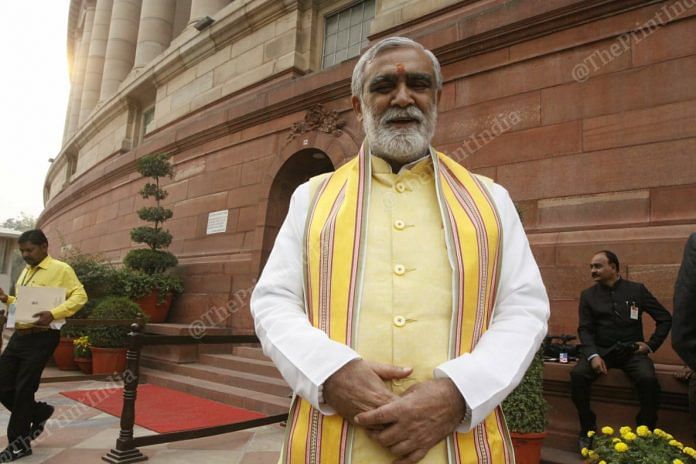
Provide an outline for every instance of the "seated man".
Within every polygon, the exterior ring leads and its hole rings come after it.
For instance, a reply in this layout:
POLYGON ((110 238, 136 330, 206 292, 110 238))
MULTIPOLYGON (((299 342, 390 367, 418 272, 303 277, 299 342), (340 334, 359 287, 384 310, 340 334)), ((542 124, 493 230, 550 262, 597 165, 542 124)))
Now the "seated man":
POLYGON ((586 432, 596 429, 596 416, 590 407, 590 393, 592 382, 611 368, 621 368, 636 386, 640 403, 640 409, 636 418, 636 425, 645 425, 653 429, 657 421, 657 412, 659 404, 660 386, 657 380, 653 363, 648 355, 658 349, 665 339, 671 327, 671 315, 646 288, 643 284, 622 279, 619 275, 619 260, 612 251, 603 250, 594 255, 591 261, 591 275, 596 284, 581 293, 579 308, 579 335, 582 346, 582 353, 577 364, 571 373, 572 399, 578 411, 581 427, 579 448, 588 447, 592 444, 586 432), (656 321, 656 328, 648 342, 643 341, 642 312, 646 312, 656 321))

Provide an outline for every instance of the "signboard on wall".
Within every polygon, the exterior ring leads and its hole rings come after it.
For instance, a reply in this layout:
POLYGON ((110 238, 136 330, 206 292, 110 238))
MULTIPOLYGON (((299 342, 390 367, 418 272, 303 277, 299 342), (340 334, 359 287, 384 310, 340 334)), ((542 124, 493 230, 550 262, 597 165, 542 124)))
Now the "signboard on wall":
POLYGON ((228 216, 228 210, 221 210, 223 211, 210 212, 208 218, 206 233, 208 235, 227 232, 226 231, 228 216))

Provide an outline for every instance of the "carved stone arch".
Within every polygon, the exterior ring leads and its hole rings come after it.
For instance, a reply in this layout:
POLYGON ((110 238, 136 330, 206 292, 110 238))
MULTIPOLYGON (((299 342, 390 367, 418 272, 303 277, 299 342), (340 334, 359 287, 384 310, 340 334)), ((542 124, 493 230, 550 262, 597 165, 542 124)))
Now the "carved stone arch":
POLYGON ((256 245, 253 254, 253 267, 260 273, 272 248, 279 229, 287 213, 292 192, 300 185, 313 176, 332 171, 357 154, 359 146, 353 138, 352 134, 342 131, 338 134, 332 134, 312 129, 293 138, 288 137, 287 141, 269 167, 261 183, 261 196, 259 206, 259 217, 265 221, 257 226, 255 241, 256 245))

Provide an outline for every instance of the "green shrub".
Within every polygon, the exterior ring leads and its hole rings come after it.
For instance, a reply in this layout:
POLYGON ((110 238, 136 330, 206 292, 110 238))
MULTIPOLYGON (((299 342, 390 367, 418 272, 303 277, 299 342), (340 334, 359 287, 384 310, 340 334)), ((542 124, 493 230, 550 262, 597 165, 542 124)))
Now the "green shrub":
POLYGON ((524 433, 540 433, 544 431, 547 422, 546 415, 548 404, 543 396, 543 351, 541 348, 536 354, 519 385, 502 403, 502 408, 508 428, 511 432, 524 433))
POLYGON ((123 268, 118 271, 116 275, 116 279, 119 290, 118 295, 125 296, 133 300, 137 300, 150 294, 153 289, 158 290, 158 303, 162 302, 168 293, 179 294, 183 292, 183 286, 180 277, 164 274, 149 274, 129 268, 123 268))
MULTIPOLYGON (((92 320, 131 319, 145 316, 139 306, 127 297, 110 296, 105 298, 95 307, 90 316, 92 320)), ((96 326, 87 328, 91 346, 109 348, 123 347, 127 346, 127 335, 130 331, 130 327, 106 326, 96 326)))
POLYGON ((63 256, 63 260, 72 267, 81 283, 82 283, 89 298, 94 299, 103 297, 112 293, 113 289, 113 281, 116 270, 113 265, 106 260, 101 254, 83 254, 79 250, 75 249, 70 251, 63 256))
MULTIPOLYGON (((117 292, 116 268, 101 254, 91 254, 83 253, 78 249, 71 249, 63 255, 62 259, 72 267, 83 286, 88 296, 88 302, 76 313, 68 319, 87 319, 91 312, 101 299, 117 292)), ((86 334, 86 327, 74 326, 67 324, 61 328, 61 337, 77 338, 86 334)))

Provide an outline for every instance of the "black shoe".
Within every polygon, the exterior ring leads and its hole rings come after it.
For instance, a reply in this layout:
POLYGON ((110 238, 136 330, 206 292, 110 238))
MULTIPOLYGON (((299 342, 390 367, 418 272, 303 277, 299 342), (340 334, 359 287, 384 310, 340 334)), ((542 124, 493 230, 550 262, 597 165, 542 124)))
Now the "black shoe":
POLYGON ((11 446, 6 447, 0 454, 0 463, 3 463, 15 461, 24 457, 32 455, 32 449, 20 447, 21 448, 15 448, 11 446))
POLYGON ((34 440, 43 433, 46 422, 53 414, 55 410, 54 406, 44 403, 39 403, 44 406, 42 412, 36 415, 32 421, 30 432, 30 436, 32 440, 34 440))

